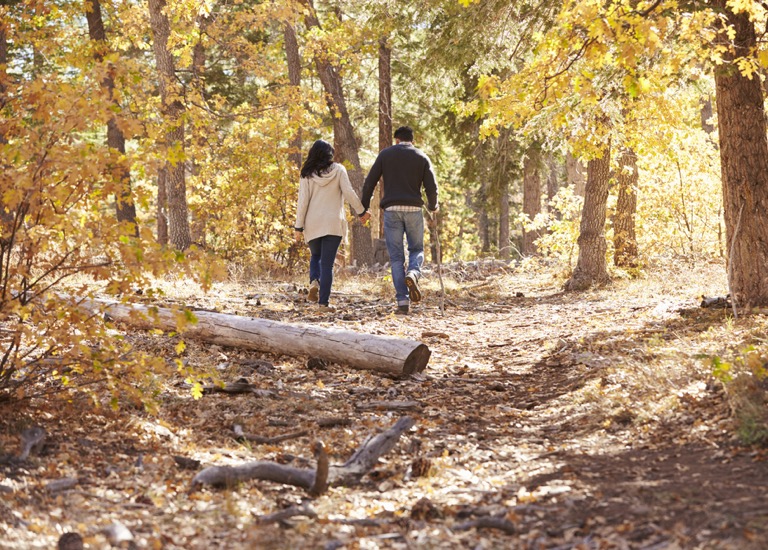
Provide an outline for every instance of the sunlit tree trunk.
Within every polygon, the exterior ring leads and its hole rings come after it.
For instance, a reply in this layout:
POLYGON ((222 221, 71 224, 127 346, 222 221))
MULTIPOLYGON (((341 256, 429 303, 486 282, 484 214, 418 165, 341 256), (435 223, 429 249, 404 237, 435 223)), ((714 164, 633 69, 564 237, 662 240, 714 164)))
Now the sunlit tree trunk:
MULTIPOLYGON (((7 100, 6 95, 7 64, 8 62, 8 43, 6 27, 6 22, 4 16, 0 15, 0 110, 4 107, 7 100)), ((1 127, 0 130, 0 144, 5 144, 7 141, 1 127)))
POLYGON ((498 246, 499 256, 504 259, 509 259, 511 254, 510 227, 510 210, 509 206, 510 194, 510 179, 511 175, 508 169, 510 152, 514 145, 511 129, 501 130, 496 142, 496 150, 494 171, 496 179, 495 191, 498 197, 498 246))
MULTIPOLYGON (((534 142, 527 150, 525 156, 523 170, 523 212, 532 222, 541 211, 541 159, 540 146, 534 142)), ((540 235, 539 231, 527 230, 523 226, 521 251, 523 255, 527 256, 534 255, 536 251, 535 241, 540 235)))
MULTIPOLYGON (((296 34, 294 26, 287 21, 283 26, 284 44, 290 85, 298 88, 301 83, 301 58, 296 34)), ((291 141, 290 146, 293 151, 290 155, 290 160, 296 167, 300 168, 302 164, 302 140, 301 129, 298 129, 295 135, 291 141)))
POLYGON ((168 17, 163 11, 166 6, 165 0, 149 0, 150 21, 153 35, 153 48, 157 65, 159 84, 166 130, 164 147, 167 159, 165 167, 167 174, 166 186, 168 233, 170 244, 177 249, 184 250, 192 243, 188 214, 186 191, 184 152, 184 126, 183 117, 185 108, 179 97, 179 92, 175 83, 176 76, 173 56, 168 47, 168 40, 170 36, 170 25, 168 17))
POLYGON ((157 180, 157 226, 157 239, 158 243, 165 246, 169 243, 169 236, 167 210, 168 205, 167 194, 167 176, 168 172, 166 166, 162 166, 158 171, 157 180))
POLYGON ((715 127, 712 121, 713 115, 714 115, 711 97, 708 96, 701 101, 700 116, 702 128, 709 136, 715 131, 715 127))
MULTIPOLYGON (((546 158, 547 176, 546 188, 547 192, 547 204, 549 204, 557 194, 560 188, 562 179, 561 176, 561 167, 556 158, 550 153, 546 158)), ((548 206, 548 212, 550 207, 548 206)))
MULTIPOLYGON (((112 115, 107 123, 107 146, 120 154, 119 164, 112 172, 116 173, 121 187, 116 194, 116 215, 118 222, 130 222, 133 226, 133 233, 138 236, 138 227, 136 223, 136 210, 132 195, 130 170, 125 160, 125 137, 117 122, 117 117, 112 115)), ((106 35, 103 22, 100 0, 85 0, 85 10, 90 39, 94 42, 94 56, 98 62, 102 62, 107 49, 106 35)), ((106 91, 110 101, 116 111, 120 111, 120 106, 114 97, 114 91, 115 85, 113 77, 109 71, 101 84, 106 91)))
POLYGON ((489 191, 487 182, 485 178, 478 191, 474 203, 474 209, 476 213, 482 253, 487 255, 490 251, 491 246, 490 227, 490 222, 487 208, 489 191))
POLYGON ((565 290, 583 290, 595 284, 605 283, 610 279, 607 270, 606 255, 607 245, 605 234, 606 211, 610 173, 610 143, 606 146, 601 158, 590 160, 587 169, 587 177, 578 242, 579 248, 579 254, 576 267, 570 279, 566 282, 565 290))
MULTIPOLYGON (((334 146, 336 153, 336 161, 347 164, 350 181, 359 197, 362 193, 364 178, 359 157, 359 149, 350 117, 347 109, 342 80, 338 71, 325 56, 316 56, 314 61, 317 69, 319 78, 326 93, 326 100, 333 120, 334 136, 334 146)), ((359 265, 371 265, 373 261, 373 248, 370 228, 358 223, 353 223, 350 228, 351 232, 352 257, 359 265)), ((307 29, 321 28, 311 0, 302 0, 308 8, 304 18, 307 29)))
MULTIPOLYGON (((379 134, 378 139, 379 151, 391 146, 393 138, 392 104, 391 99, 392 94, 391 87, 391 49, 388 44, 388 39, 384 37, 379 40, 378 74, 379 85, 378 116, 378 124, 379 134)), ((376 238, 383 238, 383 217, 378 206, 381 199, 382 187, 380 183, 376 188, 374 197, 371 203, 373 206, 371 224, 376 238)))
MULTIPOLYGON (((728 260, 728 273, 731 295, 738 307, 768 306, 768 202, 768 144, 763 92, 759 78, 743 76, 731 61, 743 57, 749 57, 756 46, 755 28, 747 13, 734 14, 723 0, 719 0, 718 5, 723 9, 729 23, 735 30, 734 49, 724 56, 726 63, 716 68, 715 75, 725 222, 728 260)), ((723 31, 723 41, 727 39, 723 31)))
POLYGON ((566 156, 566 175, 567 183, 574 186, 575 194, 580 196, 584 196, 586 183, 585 169, 581 161, 568 152, 566 156))
POLYGON ((619 267, 634 267, 638 265, 638 251, 635 230, 635 218, 637 207, 637 189, 638 179, 637 156, 632 149, 623 149, 619 161, 619 170, 617 176, 617 202, 613 225, 614 233, 614 264, 619 267))
MULTIPOLYGON (((8 55, 8 43, 6 33, 6 22, 4 17, 0 16, 0 110, 4 107, 7 100, 6 95, 6 87, 8 55)), ((4 235, 6 232, 10 233, 10 228, 14 220, 14 216, 12 212, 8 211, 2 201, 2 197, 0 197, 0 238, 5 245, 5 239, 4 235)), ((5 135, 0 127, 0 145, 7 143, 5 135)), ((4 258, 0 258, 0 264, 2 263, 4 258)))

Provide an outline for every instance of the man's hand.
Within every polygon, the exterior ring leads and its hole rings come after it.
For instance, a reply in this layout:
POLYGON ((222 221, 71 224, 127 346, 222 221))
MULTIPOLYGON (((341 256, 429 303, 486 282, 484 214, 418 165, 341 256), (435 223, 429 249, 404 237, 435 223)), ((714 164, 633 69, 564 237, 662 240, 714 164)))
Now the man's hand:
POLYGON ((370 220, 371 216, 370 212, 366 211, 363 215, 359 217, 360 223, 364 225, 370 220))
POLYGON ((427 220, 428 226, 431 228, 435 228, 437 224, 437 210, 433 211, 428 210, 427 213, 428 213, 427 220))

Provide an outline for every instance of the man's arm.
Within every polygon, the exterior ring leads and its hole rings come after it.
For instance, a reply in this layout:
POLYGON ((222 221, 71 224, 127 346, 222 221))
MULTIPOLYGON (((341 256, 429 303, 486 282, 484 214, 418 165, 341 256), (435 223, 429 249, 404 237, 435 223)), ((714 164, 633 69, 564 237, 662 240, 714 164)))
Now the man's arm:
POLYGON ((382 170, 381 166, 382 164, 380 155, 379 155, 370 170, 365 180, 362 192, 361 202, 363 206, 367 211, 370 207, 370 202, 376 186, 382 174, 382 170))
POLYGON ((427 207, 429 211, 435 211, 438 207, 438 190, 435 177, 432 169, 431 162, 427 159, 426 165, 422 179, 423 186, 427 197, 427 207))

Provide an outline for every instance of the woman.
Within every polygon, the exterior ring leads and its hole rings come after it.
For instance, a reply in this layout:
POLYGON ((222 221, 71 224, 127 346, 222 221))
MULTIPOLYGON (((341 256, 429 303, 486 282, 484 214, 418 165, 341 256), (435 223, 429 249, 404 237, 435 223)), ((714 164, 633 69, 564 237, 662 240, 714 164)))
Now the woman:
POLYGON ((333 162, 334 148, 325 140, 316 140, 311 148, 301 170, 295 229, 295 237, 297 241, 301 240, 302 234, 310 249, 311 255, 309 268, 310 288, 308 297, 309 301, 317 301, 321 309, 329 311, 329 300, 333 278, 333 266, 340 243, 346 235, 346 219, 344 209, 344 198, 352 207, 364 224, 371 216, 362 205, 350 182, 346 169, 343 165, 333 162))

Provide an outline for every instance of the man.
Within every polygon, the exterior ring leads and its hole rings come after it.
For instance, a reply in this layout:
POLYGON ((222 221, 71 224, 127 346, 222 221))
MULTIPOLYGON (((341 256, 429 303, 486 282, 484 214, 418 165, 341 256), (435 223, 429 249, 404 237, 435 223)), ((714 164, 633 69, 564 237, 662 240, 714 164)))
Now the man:
POLYGON ((433 213, 438 210, 438 191, 430 160, 424 153, 413 145, 413 130, 406 125, 397 129, 394 134, 396 144, 381 151, 366 178, 363 189, 361 201, 366 211, 370 206, 371 198, 379 179, 383 177, 383 191, 380 206, 383 210, 385 239, 390 259, 392 279, 396 294, 397 314, 408 314, 410 302, 418 302, 422 299, 419 284, 424 256, 424 218, 421 210, 424 205, 421 192, 423 186, 426 196, 428 210, 433 213), (403 240, 405 234, 408 251, 408 269, 406 273, 403 240))

